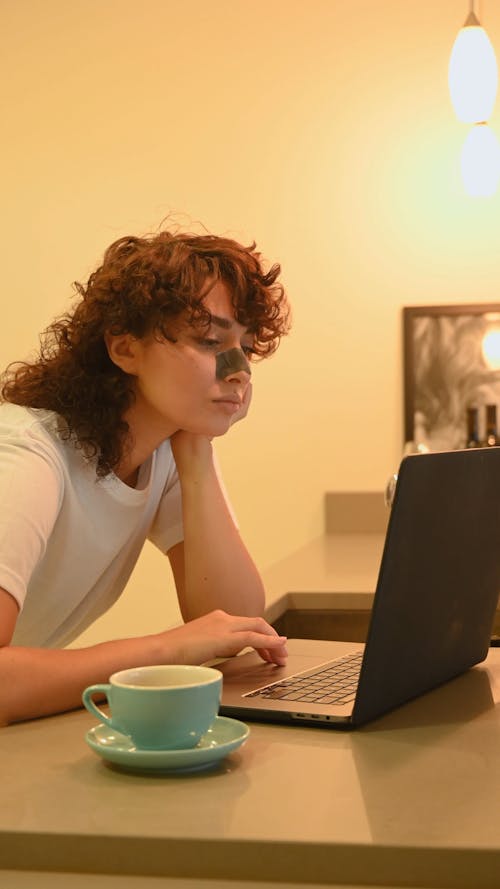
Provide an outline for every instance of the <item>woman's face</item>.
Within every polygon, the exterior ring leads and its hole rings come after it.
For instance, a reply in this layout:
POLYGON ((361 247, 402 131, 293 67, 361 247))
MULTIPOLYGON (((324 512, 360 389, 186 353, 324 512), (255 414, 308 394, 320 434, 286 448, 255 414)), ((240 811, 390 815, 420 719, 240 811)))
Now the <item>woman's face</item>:
POLYGON ((253 336, 236 321, 228 287, 218 280, 202 302, 213 318, 210 326, 195 326, 179 320, 172 332, 175 342, 155 339, 152 335, 139 340, 130 339, 130 351, 133 356, 132 363, 127 371, 135 377, 135 401, 131 409, 131 427, 136 437, 142 431, 160 440, 168 437, 179 429, 212 437, 224 434, 228 429, 234 416, 240 408, 250 382, 250 369, 246 360, 252 353, 253 336))

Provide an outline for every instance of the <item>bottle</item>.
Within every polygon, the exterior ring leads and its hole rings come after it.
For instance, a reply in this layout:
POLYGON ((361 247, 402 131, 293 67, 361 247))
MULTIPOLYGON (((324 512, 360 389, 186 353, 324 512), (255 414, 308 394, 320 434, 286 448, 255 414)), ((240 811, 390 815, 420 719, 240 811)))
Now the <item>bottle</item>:
POLYGON ((497 433, 497 409, 496 405, 486 405, 486 436, 485 445, 489 447, 500 445, 500 439, 497 433))
POLYGON ((466 448, 475 448, 480 447, 479 433, 478 428, 478 407, 467 407, 467 427, 466 448))

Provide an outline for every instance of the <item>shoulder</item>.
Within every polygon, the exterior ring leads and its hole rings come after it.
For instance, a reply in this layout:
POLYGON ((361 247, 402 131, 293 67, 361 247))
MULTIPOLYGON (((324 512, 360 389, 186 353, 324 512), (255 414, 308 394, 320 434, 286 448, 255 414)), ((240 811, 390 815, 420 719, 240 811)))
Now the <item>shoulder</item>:
POLYGON ((20 405, 4 402, 0 403, 0 432, 2 435, 18 433, 20 435, 39 432, 43 435, 49 434, 51 430, 55 430, 57 426, 57 415, 51 411, 30 408, 20 405))
POLYGON ((41 458, 58 470, 64 461, 64 453, 67 446, 58 436, 58 416, 52 412, 33 409, 3 402, 0 406, 0 454, 3 464, 8 459, 27 460, 31 456, 41 458))

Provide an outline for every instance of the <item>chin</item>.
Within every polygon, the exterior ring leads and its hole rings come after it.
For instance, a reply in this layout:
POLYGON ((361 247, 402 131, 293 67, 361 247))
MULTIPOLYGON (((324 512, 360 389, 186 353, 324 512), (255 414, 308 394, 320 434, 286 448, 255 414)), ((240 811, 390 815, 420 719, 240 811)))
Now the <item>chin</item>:
POLYGON ((210 437, 213 438, 221 437, 225 435, 229 430, 230 427, 228 427, 223 431, 219 431, 212 433, 210 437))
POLYGON ((212 423, 202 427, 184 427, 186 431, 190 432, 191 434, 203 436, 209 438, 221 437, 227 433, 231 426, 231 422, 227 420, 222 421, 224 422, 212 423))
POLYGON ((220 437, 224 435, 228 432, 231 427, 231 424, 227 424, 224 428, 220 428, 220 426, 217 430, 213 430, 210 434, 210 437, 217 438, 215 437, 220 437))
POLYGON ((210 430, 206 434, 210 437, 220 437, 226 434, 231 427, 231 423, 230 420, 225 420, 224 422, 220 422, 212 425, 210 430))

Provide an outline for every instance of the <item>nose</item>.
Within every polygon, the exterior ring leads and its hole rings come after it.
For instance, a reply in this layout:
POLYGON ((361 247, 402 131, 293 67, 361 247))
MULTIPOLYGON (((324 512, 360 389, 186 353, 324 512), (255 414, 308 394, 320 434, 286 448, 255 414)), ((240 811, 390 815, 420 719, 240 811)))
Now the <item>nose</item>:
POLYGON ((246 383, 251 375, 251 371, 250 366, 242 350, 237 348, 234 348, 217 354, 216 359, 216 375, 217 379, 226 380, 236 378, 246 383))

